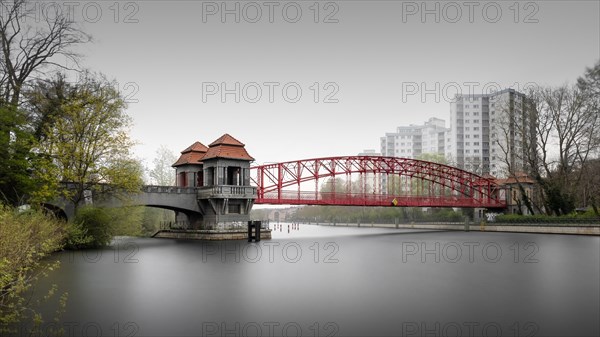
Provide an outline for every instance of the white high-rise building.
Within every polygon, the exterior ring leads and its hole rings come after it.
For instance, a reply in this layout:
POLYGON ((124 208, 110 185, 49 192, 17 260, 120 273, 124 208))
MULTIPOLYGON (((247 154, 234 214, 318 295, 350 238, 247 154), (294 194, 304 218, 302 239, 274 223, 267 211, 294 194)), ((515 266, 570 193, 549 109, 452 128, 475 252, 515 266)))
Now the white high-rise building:
POLYGON ((490 174, 497 177, 504 177, 508 175, 508 163, 514 172, 522 171, 524 166, 524 158, 527 151, 532 151, 531 143, 534 147, 535 141, 534 127, 536 114, 528 106, 526 96, 512 89, 506 89, 492 94, 470 95, 457 95, 454 101, 450 106, 450 128, 446 140, 446 157, 450 164, 478 174, 490 174))
MULTIPOLYGON (((437 118, 431 118, 422 125, 398 126, 395 133, 386 133, 385 137, 380 137, 381 155, 386 156, 414 159, 418 159, 423 154, 438 154, 444 156, 445 152, 445 141, 449 131, 445 126, 445 120, 437 118)), ((381 175, 381 186, 386 187, 388 183, 386 175, 381 175)))
POLYGON ((428 153, 432 153, 444 155, 445 151, 445 141, 448 130, 445 126, 445 121, 437 118, 431 118, 422 125, 398 126, 395 133, 388 133, 383 137, 381 137, 381 154, 385 156, 401 157, 406 158, 418 158, 421 154, 428 153))

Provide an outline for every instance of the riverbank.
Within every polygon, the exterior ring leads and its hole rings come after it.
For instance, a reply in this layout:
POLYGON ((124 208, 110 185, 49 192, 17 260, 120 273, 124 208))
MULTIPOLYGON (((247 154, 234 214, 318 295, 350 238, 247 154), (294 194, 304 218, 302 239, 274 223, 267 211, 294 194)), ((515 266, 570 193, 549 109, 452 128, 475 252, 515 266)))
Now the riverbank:
MULTIPOLYGON (((248 240, 248 229, 232 230, 189 230, 167 229, 165 230, 160 230, 151 237, 156 238, 185 239, 200 240, 248 240)), ((260 236, 261 240, 266 240, 271 239, 271 229, 261 229, 260 236)))
POLYGON ((571 224, 517 224, 484 223, 478 224, 472 223, 468 224, 457 222, 447 223, 439 222, 437 223, 415 223, 393 224, 374 224, 340 223, 320 223, 317 225, 331 226, 354 227, 369 227, 392 228, 419 229, 442 230, 471 231, 504 232, 529 233, 560 234, 591 235, 600 236, 600 224, 579 224, 575 225, 571 224))

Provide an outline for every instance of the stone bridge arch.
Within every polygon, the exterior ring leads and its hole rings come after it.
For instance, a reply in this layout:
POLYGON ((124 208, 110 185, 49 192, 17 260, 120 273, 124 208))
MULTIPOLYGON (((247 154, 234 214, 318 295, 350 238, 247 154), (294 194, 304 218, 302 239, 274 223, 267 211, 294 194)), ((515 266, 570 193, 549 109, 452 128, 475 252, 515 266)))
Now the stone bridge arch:
MULTIPOLYGON (((112 194, 99 193, 95 194, 83 201, 81 205, 93 205, 99 207, 114 208, 136 206, 144 206, 165 209, 175 211, 177 214, 184 215, 191 226, 197 226, 202 221, 202 217, 205 213, 197 201, 197 188, 166 186, 159 186, 149 185, 143 187, 141 191, 137 193, 129 193, 116 196, 112 194)), ((63 197, 41 205, 46 209, 61 218, 72 221, 75 215, 75 205, 63 197)))

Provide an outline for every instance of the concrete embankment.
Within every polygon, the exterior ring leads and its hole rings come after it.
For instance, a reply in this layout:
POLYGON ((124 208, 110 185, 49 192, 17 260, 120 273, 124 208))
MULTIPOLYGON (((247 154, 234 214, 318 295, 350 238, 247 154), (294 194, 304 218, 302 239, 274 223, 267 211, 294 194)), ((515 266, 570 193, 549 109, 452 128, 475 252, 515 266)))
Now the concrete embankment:
POLYGON ((566 234, 595 235, 600 236, 600 224, 579 224, 575 225, 571 224, 532 224, 528 223, 520 224, 501 224, 497 223, 477 224, 472 223, 468 225, 461 223, 445 223, 439 222, 437 223, 420 223, 390 224, 360 224, 352 223, 348 224, 344 223, 323 223, 319 225, 336 226, 363 227, 397 228, 416 229, 445 230, 470 231, 507 232, 539 233, 554 234, 566 234))
MULTIPOLYGON (((248 239, 248 230, 186 230, 169 229, 165 230, 160 230, 151 237, 158 238, 184 239, 205 240, 244 240, 248 239)), ((271 230, 265 229, 261 229, 261 239, 271 239, 271 230)))

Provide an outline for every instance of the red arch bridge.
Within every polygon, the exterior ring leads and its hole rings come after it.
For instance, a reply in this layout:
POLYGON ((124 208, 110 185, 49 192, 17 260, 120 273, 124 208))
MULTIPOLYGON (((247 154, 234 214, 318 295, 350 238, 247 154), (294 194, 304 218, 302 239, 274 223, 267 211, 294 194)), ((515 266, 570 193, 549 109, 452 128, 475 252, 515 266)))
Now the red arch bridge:
MULTIPOLYGON (((117 207, 138 205, 169 209, 185 214, 191 223, 203 223, 204 219, 215 215, 233 217, 235 222, 245 220, 253 204, 329 205, 421 207, 461 207, 499 209, 506 208, 506 192, 495 181, 451 166, 420 160, 390 157, 370 156, 344 156, 293 161, 255 166, 248 169, 249 177, 227 180, 238 184, 211 185, 192 187, 164 186, 144 186, 139 193, 126 193, 125 197, 116 195, 109 184, 92 191, 90 198, 96 206, 117 207), (232 200, 234 204, 234 212, 229 211, 232 200)), ((47 208, 68 219, 73 219, 75 207, 72 202, 63 197, 44 204, 47 208)), ((75 184, 64 182, 64 189, 76 189, 75 184)))
POLYGON ((255 204, 330 205, 376 206, 439 207, 462 207, 505 208, 504 191, 493 180, 447 165, 420 160, 403 158, 375 156, 343 156, 337 157, 319 158, 268 164, 251 167, 250 180, 257 189, 255 204))

